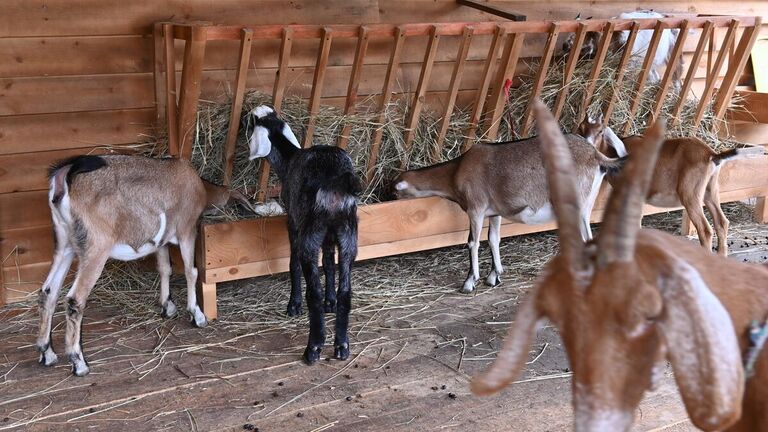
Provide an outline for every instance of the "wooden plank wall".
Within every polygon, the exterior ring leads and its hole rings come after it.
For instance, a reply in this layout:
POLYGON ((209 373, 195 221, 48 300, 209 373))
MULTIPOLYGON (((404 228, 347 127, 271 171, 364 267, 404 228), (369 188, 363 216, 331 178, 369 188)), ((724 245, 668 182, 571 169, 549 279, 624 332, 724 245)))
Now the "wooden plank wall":
MULTIPOLYGON (((0 17, 0 214, 0 257, 2 261, 0 303, 13 301, 38 288, 45 277, 52 253, 52 235, 46 201, 45 169, 56 159, 134 143, 141 134, 151 134, 155 115, 152 72, 152 24, 157 21, 208 21, 224 24, 338 24, 474 21, 495 20, 493 16, 455 4, 454 0, 297 0, 288 3, 281 0, 163 0, 128 2, 121 0, 4 0, 0 17)), ((529 19, 572 19, 575 15, 605 17, 642 7, 669 12, 758 15, 768 15, 768 5, 760 1, 647 1, 569 0, 521 1, 489 1, 492 5, 527 15, 529 19)), ((222 94, 234 77, 237 43, 208 46, 202 97, 212 98, 222 94)), ((333 45, 324 91, 326 96, 344 96, 355 43, 333 45)), ((383 42, 371 41, 360 87, 360 95, 379 90, 390 48, 383 42)), ((277 60, 277 45, 254 43, 248 86, 258 88, 271 79, 277 60)), ((308 95, 315 47, 295 44, 292 57, 291 92, 308 95)), ((438 95, 447 91, 458 40, 439 45, 430 91, 438 95)), ((397 85, 414 90, 425 41, 413 40, 405 48, 397 85)), ((475 88, 485 50, 480 43, 470 50, 461 89, 475 88)), ((523 56, 540 52, 543 41, 526 41, 523 56)), ((688 42, 686 52, 694 46, 688 42)))

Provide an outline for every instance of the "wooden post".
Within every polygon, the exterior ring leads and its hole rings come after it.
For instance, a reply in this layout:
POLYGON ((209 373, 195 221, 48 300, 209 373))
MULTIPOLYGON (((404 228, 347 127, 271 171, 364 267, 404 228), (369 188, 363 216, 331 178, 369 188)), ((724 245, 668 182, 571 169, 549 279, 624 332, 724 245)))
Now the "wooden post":
POLYGON ((671 54, 663 77, 651 112, 651 118, 654 122, 658 117, 667 95, 670 83, 678 62, 682 61, 681 57, 684 44, 688 34, 689 20, 684 20, 680 28, 676 43, 671 54))
MULTIPOLYGON (((618 66, 614 85, 614 89, 621 89, 622 87, 623 80, 626 74, 626 68, 630 58, 632 55, 633 46, 639 30, 639 22, 633 21, 626 45, 618 66)), ((604 117, 603 116, 604 126, 608 126, 611 117, 613 112, 619 91, 614 91, 611 96, 611 98, 603 111, 604 117)))
POLYGON ((553 110, 553 116, 558 122, 570 87, 570 82, 576 66, 579 60, 581 49, 587 33, 587 27, 585 23, 580 23, 575 34, 575 40, 568 55, 568 59, 565 67, 562 87, 561 91, 557 95, 553 110))
POLYGON ((605 26, 598 46, 598 50, 586 87, 583 101, 581 105, 573 127, 574 132, 577 130, 580 123, 585 117, 588 111, 596 84, 597 79, 602 68, 608 50, 615 26, 614 22, 608 22, 605 26))
POLYGON ((495 80, 496 83, 490 101, 493 105, 490 112, 486 117, 485 122, 485 139, 489 141, 494 141, 497 139, 501 118, 504 112, 506 96, 504 92, 504 88, 505 80, 513 78, 515 70, 523 44, 525 33, 513 33, 510 37, 506 44, 502 60, 498 68, 495 80))
POLYGON ((475 133, 482 115, 484 106, 491 80, 493 69, 497 61, 498 53, 502 40, 507 32, 503 26, 497 26, 494 31, 494 34, 484 66, 482 83, 478 91, 471 116, 469 126, 465 134, 466 138, 462 148, 462 153, 470 148, 475 137, 475 133))
MULTIPOLYGON (((345 104, 344 115, 349 115, 355 111, 355 107, 362 68, 367 51, 369 41, 368 28, 365 26, 361 26, 359 32, 358 41, 354 60, 349 82, 345 104)), ((348 123, 344 125, 338 141, 337 146, 343 149, 346 149, 351 131, 351 125, 348 123)))
POLYGON ((710 104, 713 91, 718 77, 718 73, 721 69, 730 48, 730 45, 734 42, 735 32, 738 26, 739 22, 735 19, 731 21, 722 46, 712 69, 713 73, 709 75, 699 102, 693 121, 694 125, 701 123, 707 108, 710 104))
POLYGON ((451 117, 460 85, 467 56, 474 30, 472 26, 465 26, 462 32, 462 40, 459 47, 449 87, 448 96, 437 139, 430 153, 430 160, 433 164, 438 161, 444 147, 444 141, 451 121, 451 117))
POLYGON ((375 173, 375 169, 379 154, 380 145, 383 135, 383 129, 382 125, 384 121, 387 107, 391 99, 392 86, 394 82, 400 62, 400 58, 402 53, 402 49, 406 36, 402 27, 397 27, 395 31, 393 48, 391 54, 383 86, 382 93, 379 105, 379 113, 376 123, 377 127, 372 140, 369 157, 367 162, 366 171, 366 183, 370 183, 375 173))
POLYGON ((175 48, 173 32, 174 25, 166 22, 163 26, 163 33, 165 60, 166 118, 169 152, 170 156, 180 157, 179 149, 178 132, 179 128, 177 114, 178 107, 177 102, 176 76, 175 65, 175 48))
POLYGON ((653 62, 665 25, 662 21, 658 21, 654 29, 654 32, 648 47, 637 82, 635 96, 630 106, 630 110, 627 121, 624 126, 623 133, 625 136, 629 134, 632 126, 632 122, 639 107, 642 93, 647 79, 647 77, 653 67, 653 62))
POLYGON ((523 119, 522 136, 529 136, 531 126, 533 121, 532 114, 533 104, 539 97, 548 72, 550 62, 556 45, 559 32, 559 26, 555 23, 553 23, 549 32, 547 41, 541 58, 541 62, 535 78, 531 95, 523 119))
MULTIPOLYGON (((754 218, 755 222, 760 223, 768 223, 768 198, 764 196, 757 198, 755 207, 754 212, 754 218)), ((756 27, 759 28, 759 26, 756 27)))
POLYGON ((404 146, 406 157, 404 161, 404 167, 407 166, 408 157, 413 140, 415 137, 422 108, 426 95, 427 89, 439 43, 440 36, 437 32, 437 26, 432 26, 430 31, 429 40, 422 65, 420 76, 407 119, 404 138, 404 146))
POLYGON ((242 39, 240 48, 238 69, 236 73, 234 96, 232 103, 228 129, 225 143, 223 167, 224 169, 223 182, 225 186, 230 186, 231 182, 234 165, 236 142, 240 124, 247 74, 252 42, 252 30, 245 28, 242 31, 242 39))
POLYGON ((691 60, 687 74, 680 92, 679 98, 672 111, 669 127, 670 127, 677 123, 681 109, 685 103, 687 96, 687 94, 690 90, 695 79, 695 75, 704 52, 709 38, 713 33, 713 21, 706 21, 702 29, 702 32, 696 49, 691 60))
POLYGON ((202 72, 206 43, 206 28, 202 26, 192 26, 190 39, 186 41, 179 105, 179 129, 178 133, 180 140, 179 154, 182 159, 191 159, 197 110, 201 88, 202 72))
POLYGON ((198 233, 196 241, 195 254, 195 263, 198 273, 196 284, 196 289, 198 304, 209 321, 217 319, 217 290, 216 283, 205 283, 207 266, 206 257, 206 248, 205 227, 202 223, 198 228, 198 233))
MULTIPOLYGON (((283 28, 280 51, 278 62, 278 68, 275 79, 273 91, 273 106, 276 112, 280 112, 284 95, 285 81, 290 61, 293 36, 293 29, 289 28, 283 28)), ((270 170, 270 163, 264 158, 262 158, 259 177, 259 188, 256 199, 260 202, 265 202, 267 196, 267 192, 270 170)))
POLYGON ((746 64, 761 29, 761 18, 757 16, 754 28, 753 26, 744 31, 740 40, 738 47, 729 62, 728 70, 717 93, 714 108, 714 112, 715 118, 719 120, 723 119, 725 113, 741 74, 746 64))
POLYGON ((167 126, 166 99, 165 89, 163 77, 164 61, 164 50, 163 27, 164 23, 155 23, 153 29, 153 66, 154 80, 155 102, 156 115, 155 117, 156 125, 161 129, 167 126))
POLYGON ((303 142, 303 147, 306 148, 312 146, 312 141, 314 133, 317 111, 318 113, 325 75, 327 68, 327 64, 332 41, 332 31, 330 27, 324 27, 322 31, 320 46, 314 73, 313 84, 309 105, 309 118, 303 142))

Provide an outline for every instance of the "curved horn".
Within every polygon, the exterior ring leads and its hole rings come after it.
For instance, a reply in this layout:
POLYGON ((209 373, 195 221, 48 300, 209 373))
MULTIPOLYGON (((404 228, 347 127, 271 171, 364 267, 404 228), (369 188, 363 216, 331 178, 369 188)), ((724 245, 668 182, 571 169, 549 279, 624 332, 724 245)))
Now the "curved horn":
POLYGON ((576 175, 571 153, 567 143, 554 118, 547 107, 538 99, 534 104, 535 113, 541 142, 541 146, 550 194, 550 199, 556 218, 558 226, 558 234, 561 252, 571 270, 579 270, 583 268, 584 246, 580 231, 581 202, 576 190, 575 183, 576 175))
POLYGON ((643 145, 637 147, 643 151, 635 151, 629 159, 610 196, 598 238, 598 266, 618 261, 629 261, 633 259, 635 248, 636 237, 639 230, 642 216, 642 209, 661 145, 663 141, 664 121, 660 120, 647 129, 643 139, 643 145))

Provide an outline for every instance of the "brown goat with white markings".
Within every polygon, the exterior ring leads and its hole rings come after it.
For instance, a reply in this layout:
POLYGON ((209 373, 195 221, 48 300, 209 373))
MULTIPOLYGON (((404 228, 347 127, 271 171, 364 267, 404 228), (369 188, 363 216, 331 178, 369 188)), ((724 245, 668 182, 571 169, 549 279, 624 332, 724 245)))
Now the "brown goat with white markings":
MULTIPOLYGON (((654 206, 663 208, 684 207, 697 231, 700 243, 706 250, 711 250, 713 232, 702 210, 705 204, 711 214, 718 240, 718 253, 725 256, 728 252, 727 235, 729 221, 721 209, 719 191, 719 173, 724 161, 753 156, 764 152, 759 147, 732 149, 717 153, 701 140, 694 137, 664 139, 660 150, 646 198, 646 202, 654 206)), ((602 118, 595 122, 587 121, 582 123, 578 132, 596 146, 605 155, 625 157, 628 153, 647 151, 645 142, 641 136, 632 136, 620 139, 610 128, 603 129, 602 118)), ((607 180, 612 183, 613 179, 610 175, 607 180)))
MULTIPOLYGON (((395 187, 398 197, 413 197, 440 196, 455 202, 467 213, 470 221, 470 232, 468 242, 470 253, 471 269, 460 292, 467 293, 472 292, 479 277, 478 249, 484 217, 490 217, 489 238, 493 260, 493 268, 486 280, 487 285, 496 286, 503 271, 499 251, 501 217, 528 225, 549 222, 553 217, 538 136, 517 141, 487 144, 476 144, 458 158, 436 165, 401 173, 395 181, 395 187)), ((589 218, 604 175, 609 171, 617 171, 623 163, 621 159, 610 159, 601 154, 581 136, 568 133, 566 137, 577 171, 575 180, 579 197, 584 204, 580 227, 582 238, 591 239, 589 218)))
POLYGON ((73 365, 73 373, 79 377, 88 374, 89 368, 82 351, 81 324, 86 301, 108 258, 129 261, 155 253, 161 278, 160 301, 164 318, 174 316, 177 308, 170 299, 169 288, 170 266, 168 244, 179 244, 184 265, 187 285, 187 308, 191 315, 193 324, 201 328, 208 322, 197 304, 196 293, 197 270, 193 262, 198 218, 207 205, 225 205, 230 198, 245 199, 240 195, 203 181, 187 161, 176 159, 153 159, 135 156, 79 156, 59 162, 50 169, 49 205, 52 213, 56 244, 51 270, 39 293, 40 327, 36 345, 40 353, 40 363, 48 367, 58 361, 51 344, 52 318, 62 284, 74 258, 79 260, 77 275, 67 296, 65 351, 73 365))
POLYGON ((629 160, 610 197, 601 228, 595 243, 585 244, 579 236, 580 202, 574 186, 574 169, 566 145, 552 116, 541 103, 535 107, 547 163, 547 174, 559 228, 560 253, 546 265, 539 280, 521 306, 494 364, 471 383, 475 394, 493 394, 513 382, 529 357, 529 348, 538 324, 548 318, 560 331, 573 372, 572 389, 576 431, 628 431, 636 409, 646 390, 652 387, 656 369, 669 359, 684 403, 694 425, 704 430, 768 431, 768 352, 757 353, 753 376, 746 383, 743 362, 751 348, 749 333, 753 322, 765 323, 768 316, 768 267, 745 264, 706 252, 683 238, 639 227, 643 204, 662 140, 663 126, 650 127, 643 141, 645 151, 635 153, 629 160))

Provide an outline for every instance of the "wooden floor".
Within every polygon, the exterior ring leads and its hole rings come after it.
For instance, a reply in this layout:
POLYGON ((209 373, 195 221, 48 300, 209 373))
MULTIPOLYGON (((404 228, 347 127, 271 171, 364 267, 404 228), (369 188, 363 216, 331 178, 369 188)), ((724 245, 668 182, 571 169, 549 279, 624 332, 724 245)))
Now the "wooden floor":
MULTIPOLYGON (((352 354, 349 361, 324 360, 309 368, 298 361, 306 340, 306 315, 292 320, 283 315, 288 287, 285 275, 261 278, 223 286, 219 320, 203 329, 191 329, 185 313, 170 321, 158 318, 149 289, 114 293, 107 300, 96 293, 86 312, 84 331, 85 351, 93 372, 85 378, 74 378, 64 360, 50 370, 39 365, 33 346, 37 313, 28 305, 0 311, 0 430, 198 431, 223 430, 296 431, 468 430, 489 431, 570 431, 572 420, 570 401, 571 373, 557 332, 549 326, 540 331, 531 351, 531 361, 520 381, 496 397, 479 398, 469 394, 468 379, 486 366, 493 357, 521 296, 528 289, 539 265, 552 255, 556 237, 546 233, 503 241, 504 262, 509 270, 502 285, 492 289, 481 285, 471 297, 455 293, 466 272, 466 254, 460 247, 361 263, 354 272, 355 300, 351 330, 352 354)), ((634 431, 691 431, 669 369, 658 390, 647 395, 638 412, 634 431)), ((768 227, 747 223, 744 209, 736 209, 732 225, 733 259, 765 261, 768 254, 768 227)), ((62 355, 63 337, 62 312, 55 317, 54 346, 62 355)), ((677 216, 658 217, 650 223, 669 228, 677 216)), ((485 244, 482 249, 484 272, 489 267, 485 244)), ((176 299, 184 298, 179 286, 173 288, 176 299)), ((327 345, 324 354, 332 353, 332 347, 327 345)))

